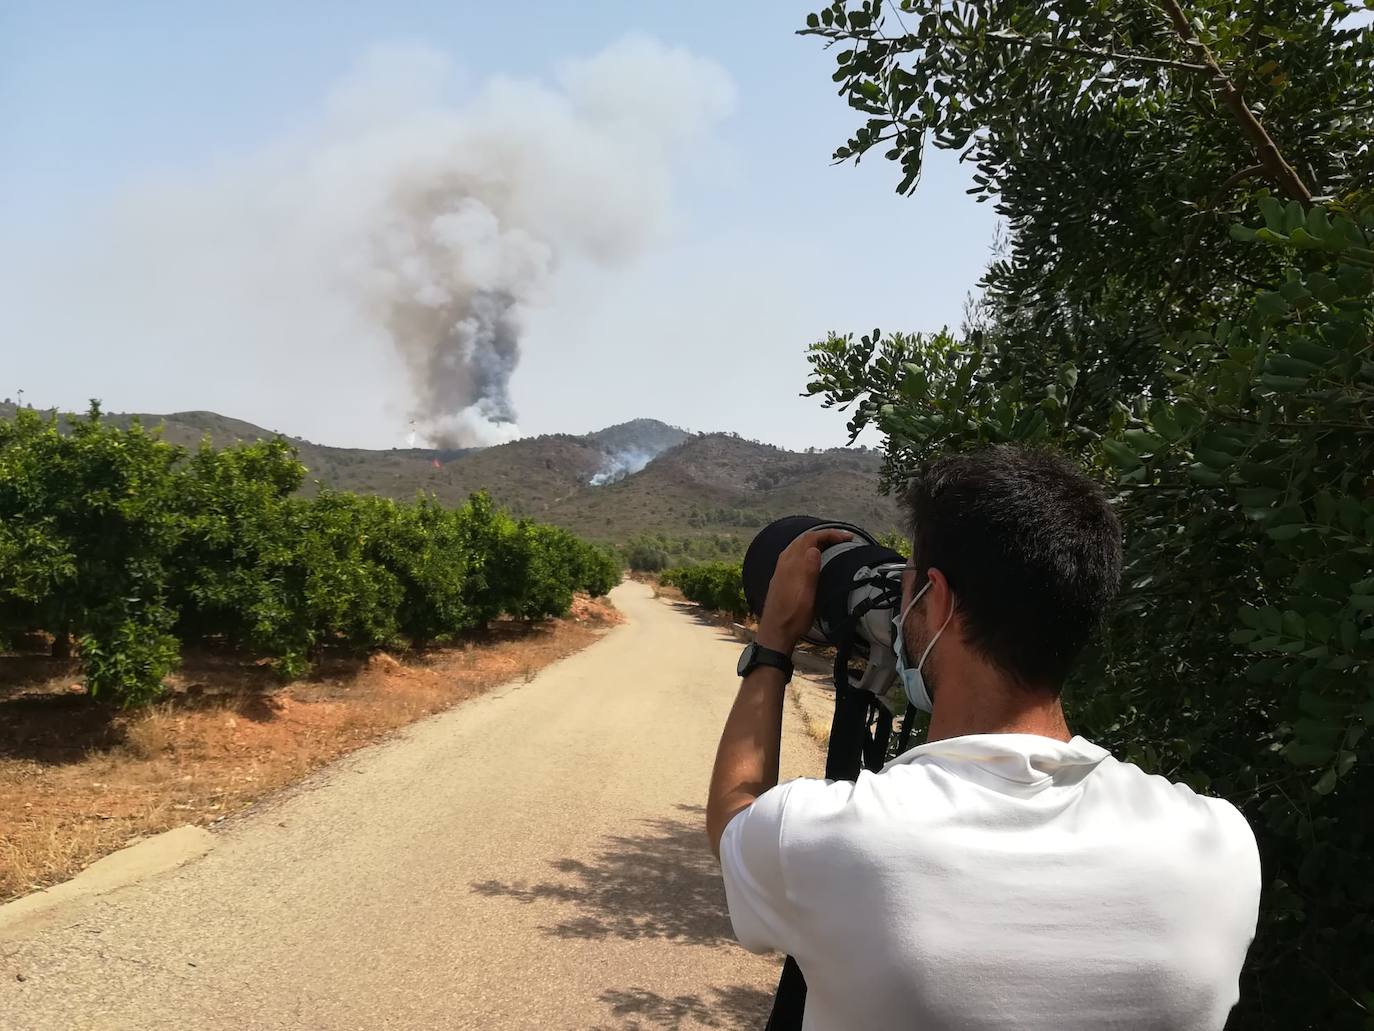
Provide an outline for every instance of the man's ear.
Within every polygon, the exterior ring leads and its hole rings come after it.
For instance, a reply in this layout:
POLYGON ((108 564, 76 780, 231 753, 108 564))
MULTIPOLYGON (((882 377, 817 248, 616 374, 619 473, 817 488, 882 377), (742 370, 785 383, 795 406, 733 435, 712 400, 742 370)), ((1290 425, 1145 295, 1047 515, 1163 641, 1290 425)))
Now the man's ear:
POLYGON ((923 610, 922 615, 930 635, 935 634, 945 623, 950 614, 953 596, 947 580, 943 573, 936 567, 932 567, 926 572, 930 586, 922 606, 923 610))

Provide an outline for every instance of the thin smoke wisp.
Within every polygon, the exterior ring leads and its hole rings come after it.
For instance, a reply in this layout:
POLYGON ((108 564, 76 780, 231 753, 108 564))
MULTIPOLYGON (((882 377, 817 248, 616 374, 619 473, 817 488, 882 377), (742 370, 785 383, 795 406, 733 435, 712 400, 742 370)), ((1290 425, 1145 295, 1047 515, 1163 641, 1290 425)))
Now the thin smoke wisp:
POLYGON ((588 482, 588 486, 602 486, 616 482, 642 470, 659 452, 640 448, 616 450, 608 455, 601 468, 588 482))

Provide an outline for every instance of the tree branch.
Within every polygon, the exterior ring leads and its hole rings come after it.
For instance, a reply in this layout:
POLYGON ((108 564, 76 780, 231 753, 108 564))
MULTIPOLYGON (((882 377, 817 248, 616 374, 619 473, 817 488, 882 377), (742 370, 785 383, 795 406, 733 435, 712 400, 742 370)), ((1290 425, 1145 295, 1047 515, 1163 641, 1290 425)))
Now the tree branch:
MULTIPOLYGON (((986 33, 986 38, 996 42, 1089 57, 1105 62, 1142 64, 1194 72, 1210 72, 1208 66, 1152 56, 1071 46, 1057 43, 1045 36, 1024 36, 1016 33, 993 30, 986 33)), ((920 48, 919 42, 909 35, 896 39, 877 36, 874 29, 849 30, 832 27, 796 29, 798 35, 817 36, 834 41, 844 40, 863 41, 877 40, 886 43, 898 52, 909 52, 920 48)), ((950 38, 956 41, 969 41, 969 36, 954 35, 950 38)))
POLYGON ((1168 306, 1179 292, 1179 288, 1188 269, 1188 263, 1199 242, 1204 229, 1203 216, 1215 213, 1228 191, 1246 179, 1265 172, 1265 166, 1257 164, 1242 169, 1231 175, 1218 187, 1207 209, 1199 210, 1188 238, 1171 274, 1160 306, 1168 306))
POLYGON ((1244 180, 1265 172, 1267 168, 1261 164, 1255 164, 1242 169, 1227 178, 1218 188, 1211 203, 1211 208, 1216 208, 1229 190, 1244 180))
POLYGON ((1285 159, 1267 132, 1236 87, 1221 69, 1206 44, 1196 37, 1178 0, 1159 0, 1180 40, 1191 49, 1209 72, 1218 88, 1222 100, 1235 117, 1254 148, 1257 157, 1268 175, 1286 195, 1305 204, 1312 203, 1312 193, 1294 169, 1285 159))
POLYGON ((794 31, 794 34, 804 36, 817 36, 835 41, 844 40, 877 40, 893 43, 897 49, 906 50, 912 50, 917 49, 917 44, 913 41, 907 44, 908 37, 896 40, 890 40, 877 36, 876 31, 872 27, 856 30, 831 27, 802 28, 794 31))
MULTIPOLYGON (((1237 87, 1222 70, 1206 44, 1196 37, 1178 0, 1159 0, 1177 36, 1196 55, 1199 64, 1143 55, 1064 45, 1042 36, 1024 36, 1013 32, 988 31, 985 38, 1000 43, 1047 50, 1122 64, 1139 64, 1207 74, 1215 85, 1221 100, 1233 115, 1251 144, 1264 172, 1289 197, 1310 205, 1313 197, 1311 190, 1284 157, 1237 87)), ((818 36, 827 39, 878 42, 897 52, 910 52, 920 48, 920 42, 909 34, 894 40, 878 36, 874 27, 851 29, 828 26, 796 30, 798 35, 818 36)), ((955 40, 967 41, 969 37, 955 36, 955 40)))
POLYGON ((1017 33, 998 31, 988 31, 986 37, 995 41, 1080 56, 1085 56, 1116 63, 1133 63, 1191 71, 1208 71, 1207 66, 1151 56, 1111 51, 1100 51, 1089 48, 1059 44, 1044 36, 1023 36, 1017 33))

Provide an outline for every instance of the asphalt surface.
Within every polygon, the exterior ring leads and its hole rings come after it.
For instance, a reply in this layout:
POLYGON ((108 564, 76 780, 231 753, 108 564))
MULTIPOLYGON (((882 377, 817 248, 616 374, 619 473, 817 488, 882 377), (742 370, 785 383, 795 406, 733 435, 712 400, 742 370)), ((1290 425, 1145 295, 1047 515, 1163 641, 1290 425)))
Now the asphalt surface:
MULTIPOLYGON (((529 683, 513 684, 416 725, 393 741, 358 752, 216 831, 216 848, 188 865, 55 912, 47 926, 0 944, 0 1029, 90 1029, 753 1028, 765 1017, 781 960, 748 955, 732 941, 719 874, 705 842, 703 805, 714 747, 734 693, 738 641, 628 582, 612 594, 629 621, 583 652, 549 667, 529 683)), ((783 777, 819 773, 823 758, 789 705, 783 750, 783 777)))

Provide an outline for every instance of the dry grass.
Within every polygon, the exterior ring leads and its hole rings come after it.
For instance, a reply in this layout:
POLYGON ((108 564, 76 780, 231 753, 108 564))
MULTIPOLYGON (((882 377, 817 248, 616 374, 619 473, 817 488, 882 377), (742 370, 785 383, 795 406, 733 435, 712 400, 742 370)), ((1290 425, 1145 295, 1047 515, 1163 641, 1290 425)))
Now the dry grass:
POLYGON ((0 663, 0 901, 64 880, 94 860, 141 837, 186 823, 209 824, 296 780, 329 761, 413 721, 516 678, 530 679, 543 667, 590 644, 621 617, 607 602, 579 598, 568 618, 531 626, 503 622, 481 640, 396 658, 383 652, 364 662, 333 661, 310 679, 271 689, 261 669, 219 656, 191 657, 176 680, 174 697, 149 709, 127 715, 90 703, 66 666, 54 670, 50 661, 11 657, 0 663))

